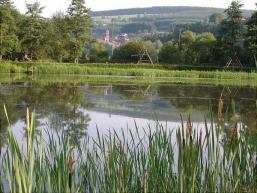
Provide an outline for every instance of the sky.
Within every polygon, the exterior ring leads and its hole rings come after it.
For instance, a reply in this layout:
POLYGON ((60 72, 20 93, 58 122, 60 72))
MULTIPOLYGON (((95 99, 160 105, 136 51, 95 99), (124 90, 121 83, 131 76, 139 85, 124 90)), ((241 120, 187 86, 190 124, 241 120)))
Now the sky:
MULTIPOLYGON (((129 8, 140 7, 163 6, 192 6, 211 7, 215 7, 224 8, 228 7, 232 0, 86 0, 86 6, 91 8, 92 11, 107 10, 116 9, 129 8)), ((45 7, 43 14, 43 16, 48 17, 52 16, 55 12, 60 11, 66 11, 69 4, 70 4, 71 0, 38 0, 41 4, 41 5, 45 7)), ((13 0, 14 4, 21 12, 25 13, 25 2, 30 3, 37 1, 35 0, 13 0)), ((243 9, 256 9, 255 3, 257 3, 257 0, 240 0, 245 5, 243 9)))

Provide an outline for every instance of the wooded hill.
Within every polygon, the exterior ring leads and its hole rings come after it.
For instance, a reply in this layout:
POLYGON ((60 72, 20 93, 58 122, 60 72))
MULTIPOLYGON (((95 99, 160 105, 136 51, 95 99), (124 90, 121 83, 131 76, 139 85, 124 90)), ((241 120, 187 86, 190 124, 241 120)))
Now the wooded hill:
MULTIPOLYGON (((111 31, 116 35, 120 33, 156 32, 174 32, 174 30, 185 29, 193 31, 197 33, 206 32, 206 31, 211 32, 215 34, 218 30, 214 26, 208 24, 210 16, 217 13, 224 13, 225 9, 218 8, 198 7, 174 6, 166 6, 164 7, 157 7, 139 8, 123 9, 104 11, 98 11, 90 13, 94 22, 93 35, 96 37, 101 37, 105 33, 106 29, 112 29, 111 31)), ((253 12, 252 10, 242 10, 242 14, 245 18, 249 18, 253 12)))
MULTIPOLYGON (((155 14, 159 15, 176 13, 177 14, 182 14, 186 16, 190 16, 190 15, 194 17, 198 14, 198 17, 207 17, 212 14, 215 13, 220 13, 224 11, 224 9, 220 8, 199 7, 179 6, 159 6, 157 7, 136 8, 126 9, 109 10, 105 11, 96 11, 91 13, 92 18, 93 17, 112 16, 137 15, 140 14, 155 14)), ((253 12, 252 10, 243 10, 243 14, 245 17, 249 17, 253 12)))

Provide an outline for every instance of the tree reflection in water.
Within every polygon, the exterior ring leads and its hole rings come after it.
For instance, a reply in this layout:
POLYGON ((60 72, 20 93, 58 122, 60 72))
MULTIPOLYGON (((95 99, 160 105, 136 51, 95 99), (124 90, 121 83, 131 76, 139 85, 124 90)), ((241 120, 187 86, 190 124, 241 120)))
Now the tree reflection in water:
MULTIPOLYGON (((86 134, 87 127, 90 120, 89 115, 82 111, 88 106, 85 102, 84 94, 84 90, 79 87, 72 85, 52 84, 45 86, 35 84, 34 86, 18 88, 11 84, 5 93, 5 95, 1 96, 0 103, 2 104, 6 104, 8 111, 8 115, 11 123, 13 124, 20 120, 22 120, 25 124, 25 116, 26 108, 33 110, 35 110, 36 114, 37 127, 39 128, 45 126, 50 129, 60 132, 61 131, 67 133, 71 138, 74 143, 79 143, 80 139, 84 137, 86 134)), ((0 127, 3 132, 7 129, 8 125, 3 109, 0 109, 0 127)))
MULTIPOLYGON (((89 84, 81 85, 53 83, 45 85, 41 85, 35 82, 22 82, 18 84, 6 84, 0 88, 0 105, 6 104, 10 121, 12 125, 21 119, 24 123, 26 108, 28 107, 36 112, 37 123, 38 127, 46 126, 47 129, 51 129, 57 132, 64 132, 71 137, 74 143, 78 143, 86 135, 90 120, 90 116, 86 110, 92 110, 100 112, 110 112, 125 116, 128 118, 134 117, 149 118, 148 114, 154 111, 161 120, 174 121, 177 120, 169 120, 172 114, 179 119, 179 112, 194 115, 196 111, 202 115, 209 113, 209 105, 212 104, 213 114, 218 115, 219 100, 221 96, 224 104, 223 111, 223 115, 226 115, 227 121, 233 117, 233 113, 240 115, 240 120, 245 127, 257 130, 256 125, 256 89, 249 87, 231 87, 204 85, 170 84, 138 85, 100 84, 89 84), (235 112, 233 112, 231 107, 232 101, 235 101, 236 107, 235 112)), ((0 131, 5 132, 8 125, 3 109, 0 106, 0 131)), ((196 119, 192 121, 201 121, 196 119)), ((203 116, 200 120, 203 121, 203 116)))

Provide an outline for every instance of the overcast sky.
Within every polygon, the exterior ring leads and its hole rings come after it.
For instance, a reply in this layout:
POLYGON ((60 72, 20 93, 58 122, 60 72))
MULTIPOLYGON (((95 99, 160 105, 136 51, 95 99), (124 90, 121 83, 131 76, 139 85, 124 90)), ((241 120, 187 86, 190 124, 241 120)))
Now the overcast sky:
MULTIPOLYGON (((139 7, 162 6, 194 6, 215 7, 226 8, 230 4, 232 0, 86 0, 86 5, 91 8, 92 11, 105 10, 125 8, 139 7)), ((61 10, 64 11, 66 10, 71 0, 37 0, 45 7, 43 15, 47 17, 51 16, 54 13, 61 10)), ((247 9, 255 9, 255 4, 257 0, 242 0, 241 2, 245 5, 244 8, 247 9)), ((23 12, 25 12, 25 0, 13 0, 14 4, 17 8, 23 12)), ((37 1, 35 0, 26 0, 29 3, 37 1)))

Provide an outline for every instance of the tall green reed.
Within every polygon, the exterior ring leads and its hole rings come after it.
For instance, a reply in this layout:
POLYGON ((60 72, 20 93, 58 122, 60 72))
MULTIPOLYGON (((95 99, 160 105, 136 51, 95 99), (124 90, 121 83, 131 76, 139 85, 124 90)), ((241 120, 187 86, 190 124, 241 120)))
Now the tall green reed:
MULTIPOLYGON (((27 112, 26 131, 27 138, 26 145, 26 151, 23 151, 10 129, 8 135, 8 145, 3 158, 3 170, 6 178, 5 191, 22 193, 39 192, 117 192, 121 193, 128 192, 245 192, 257 192, 257 167, 256 158, 257 148, 252 137, 248 132, 241 129, 239 123, 234 122, 228 132, 224 131, 220 123, 215 125, 215 117, 211 114, 210 123, 205 123, 205 129, 194 128, 190 115, 185 122, 181 115, 181 127, 171 130, 157 121, 155 127, 149 125, 149 128, 141 129, 135 123, 135 129, 127 129, 118 134, 115 130, 104 137, 97 128, 97 138, 87 137, 76 147, 65 133, 55 134, 49 131, 40 132, 39 136, 35 135, 35 114, 27 112)), ((222 109, 218 116, 221 116, 222 109)), ((223 120, 218 117, 219 121, 223 120)))

